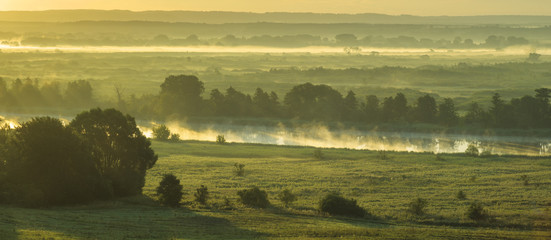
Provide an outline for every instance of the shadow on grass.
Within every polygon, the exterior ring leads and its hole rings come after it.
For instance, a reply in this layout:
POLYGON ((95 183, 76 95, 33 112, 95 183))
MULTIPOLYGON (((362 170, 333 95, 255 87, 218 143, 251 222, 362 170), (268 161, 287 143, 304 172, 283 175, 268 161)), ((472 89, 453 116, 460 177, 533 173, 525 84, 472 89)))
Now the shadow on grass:
POLYGON ((172 239, 176 238, 195 239, 229 239, 260 238, 267 237, 266 234, 240 228, 234 225, 227 219, 204 215, 182 208, 170 208, 152 205, 152 200, 142 196, 143 199, 126 199, 104 202, 100 202, 87 205, 66 207, 59 207, 44 209, 28 209, 9 206, 0 206, 2 214, 0 218, 0 239, 49 239, 66 238, 89 239, 172 239))

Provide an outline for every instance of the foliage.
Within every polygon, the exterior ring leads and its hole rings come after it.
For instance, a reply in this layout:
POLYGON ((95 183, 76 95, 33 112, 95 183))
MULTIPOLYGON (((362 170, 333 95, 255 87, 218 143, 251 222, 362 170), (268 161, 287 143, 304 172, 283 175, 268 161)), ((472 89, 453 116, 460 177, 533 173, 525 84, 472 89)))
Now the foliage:
POLYGON ((358 217, 363 217, 367 214, 366 210, 357 205, 356 200, 352 199, 347 199, 343 197, 336 193, 329 193, 320 201, 319 206, 319 210, 323 212, 328 213, 332 215, 338 215, 358 217))
POLYGON ((408 204, 408 208, 407 211, 408 213, 413 215, 420 216, 425 214, 425 209, 427 205, 427 201, 421 198, 417 198, 408 204))
POLYGON ((172 142, 179 142, 180 140, 180 135, 176 133, 174 133, 170 135, 169 141, 172 142))
POLYGON ((9 187, 9 195, 7 201, 29 206, 44 206, 84 202, 109 197, 111 192, 102 179, 99 171, 95 166, 89 148, 79 137, 74 134, 72 129, 63 125, 60 120, 48 117, 38 117, 24 123, 13 132, 13 136, 7 143, 5 165, 6 183, 9 187))
POLYGON ((219 144, 224 144, 226 143, 226 139, 225 139, 224 135, 218 135, 216 139, 216 143, 219 144))
POLYGON ((241 190, 237 192, 238 196, 239 196, 242 203, 249 206, 261 208, 265 208, 269 206, 270 204, 268 200, 266 191, 261 190, 257 187, 253 187, 253 188, 241 190))
POLYGON ((167 141, 169 138, 171 133, 167 126, 163 124, 162 124, 154 128, 153 129, 153 135, 156 140, 165 141, 167 141))
POLYGON ((489 216, 488 212, 484 209, 483 205, 479 202, 474 202, 470 204, 468 209, 467 210, 466 214, 469 219, 477 221, 482 221, 487 220, 489 216))
POLYGON ((287 189, 285 189, 278 194, 278 198, 286 207, 293 202, 294 202, 297 200, 297 196, 290 191, 292 190, 287 189))
POLYGON ((182 191, 183 187, 180 183, 180 181, 177 177, 172 174, 165 174, 158 187, 156 188, 156 192, 159 198, 159 201, 164 205, 174 207, 178 207, 180 202, 182 198, 183 193, 182 191))
POLYGON ((200 95, 204 92, 204 84, 196 76, 190 75, 169 75, 161 85, 161 90, 159 96, 160 100, 160 111, 164 116, 168 116, 174 114, 189 116, 193 116, 198 115, 203 104, 203 100, 200 95))
POLYGON ((207 187, 203 185, 201 185, 201 187, 196 189, 196 193, 194 193, 195 201, 201 204, 206 204, 209 198, 209 193, 207 187))
POLYGON ((245 165, 240 163, 235 163, 234 166, 234 174, 237 176, 244 176, 245 172, 245 168, 244 170, 245 165))
POLYGON ((144 183, 146 170, 151 168, 155 163, 158 157, 150 147, 151 143, 142 133, 137 127, 134 118, 128 115, 124 115, 120 112, 114 109, 108 109, 104 110, 97 108, 80 113, 71 121, 70 125, 85 141, 91 148, 93 159, 98 170, 112 182, 115 195, 122 196, 140 194, 144 183))
POLYGON ((473 144, 469 144, 466 150, 465 149, 465 154, 468 156, 474 157, 479 156, 479 152, 478 148, 474 145, 473 144))

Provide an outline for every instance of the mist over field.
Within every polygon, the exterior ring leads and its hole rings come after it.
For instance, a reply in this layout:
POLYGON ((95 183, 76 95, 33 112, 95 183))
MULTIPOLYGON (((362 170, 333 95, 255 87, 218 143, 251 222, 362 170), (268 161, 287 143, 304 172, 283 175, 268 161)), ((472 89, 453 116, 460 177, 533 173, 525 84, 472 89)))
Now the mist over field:
POLYGON ((134 1, 89 2, 10 0, 0 3, 0 213, 0 239, 480 239, 551 239, 551 33, 549 4, 539 0, 516 1, 482 2, 463 1, 452 4, 428 0, 415 2, 385 1, 352 1, 284 4, 273 2, 191 2, 183 11, 178 3, 134 1), (125 3, 133 10, 117 10, 125 3))

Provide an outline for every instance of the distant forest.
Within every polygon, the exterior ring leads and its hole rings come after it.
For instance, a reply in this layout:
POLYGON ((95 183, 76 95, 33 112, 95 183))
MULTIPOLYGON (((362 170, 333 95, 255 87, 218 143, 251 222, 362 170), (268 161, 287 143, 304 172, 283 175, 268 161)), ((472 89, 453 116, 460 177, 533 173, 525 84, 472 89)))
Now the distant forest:
POLYGON ((45 22, 91 21, 144 21, 177 22, 204 23, 212 24, 227 23, 275 22, 282 23, 358 23, 381 24, 439 24, 464 25, 502 24, 536 26, 550 24, 551 16, 513 16, 507 15, 499 16, 421 16, 403 15, 397 16, 371 13, 357 14, 308 13, 297 13, 275 12, 262 13, 240 12, 230 12, 176 11, 151 11, 137 12, 122 10, 50 10, 46 11, 8 11, 0 12, 0 21, 45 22))
MULTIPOLYGON (((120 96, 115 107, 140 117, 160 120, 191 117, 257 118, 262 119, 295 119, 309 121, 334 122, 349 122, 369 124, 386 123, 414 123, 435 124, 447 127, 460 126, 483 128, 551 128, 551 106, 549 101, 551 89, 545 88, 535 89, 535 96, 525 96, 504 101, 498 93, 487 97, 490 104, 489 109, 484 109, 477 103, 470 104, 467 112, 463 115, 458 114, 454 101, 450 98, 445 98, 438 102, 430 95, 421 96, 412 103, 408 103, 406 96, 401 93, 381 99, 374 95, 369 95, 364 99, 358 99, 355 92, 349 91, 344 95, 327 85, 306 83, 294 86, 282 99, 274 92, 268 92, 258 87, 253 95, 245 94, 231 87, 222 92, 217 89, 212 90, 207 98, 203 98, 205 84, 193 75, 168 76, 162 84, 159 94, 137 97, 133 95, 126 99, 120 96)), ((57 106, 88 107, 97 103, 91 98, 93 90, 88 82, 83 80, 68 83, 63 93, 58 83, 47 83, 40 85, 35 80, 15 80, 10 84, 0 79, 0 111, 13 111, 19 108, 41 108, 57 106)))

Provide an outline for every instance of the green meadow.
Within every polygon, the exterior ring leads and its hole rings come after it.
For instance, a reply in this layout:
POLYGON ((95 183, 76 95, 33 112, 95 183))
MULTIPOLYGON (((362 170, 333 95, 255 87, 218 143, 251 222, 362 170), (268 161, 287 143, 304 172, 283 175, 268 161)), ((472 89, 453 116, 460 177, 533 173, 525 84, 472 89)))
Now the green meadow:
POLYGON ((314 157, 314 148, 264 145, 185 141, 174 143, 153 141, 153 148, 160 157, 155 166, 147 172, 146 181, 142 196, 71 206, 31 209, 0 205, 0 239, 264 239, 323 239, 332 238, 355 239, 551 239, 551 158, 510 156, 468 157, 463 154, 446 154, 362 151, 343 149, 322 149, 322 159, 314 157), (318 204, 321 198, 332 191, 348 198, 353 198, 371 214, 367 217, 359 218, 332 216, 318 212, 318 204), (184 187, 184 197, 178 209, 158 205, 155 190, 163 175, 169 173, 176 175, 184 187), (236 192, 256 185, 267 192, 271 206, 265 209, 249 208, 240 203, 236 192), (489 221, 475 222, 466 216, 467 207, 474 201, 480 202, 490 215, 489 221), (416 216, 407 213, 408 203, 417 198, 424 198, 428 203, 424 215, 416 216), (210 198, 207 205, 195 204, 193 194, 202 184, 209 188, 210 198), (283 189, 290 189, 299 199, 287 207, 276 198, 283 189), (244 164, 245 176, 236 176, 233 171, 235 163, 244 164), (464 191, 466 199, 457 199, 457 191, 464 191))

